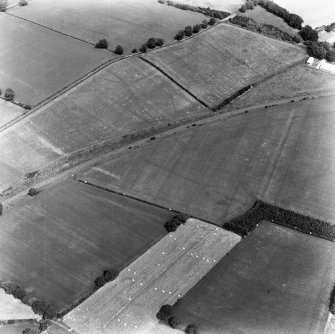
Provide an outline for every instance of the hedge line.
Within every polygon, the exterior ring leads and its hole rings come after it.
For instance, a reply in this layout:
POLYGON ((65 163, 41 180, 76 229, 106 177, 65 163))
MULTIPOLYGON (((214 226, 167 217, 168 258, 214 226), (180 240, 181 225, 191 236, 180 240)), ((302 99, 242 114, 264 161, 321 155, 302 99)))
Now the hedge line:
POLYGON ((327 240, 335 241, 335 227, 326 222, 288 210, 283 209, 261 201, 256 201, 252 208, 242 215, 224 224, 222 227, 243 236, 248 235, 257 225, 260 221, 270 221, 283 226, 293 228, 301 232, 314 235, 327 240))

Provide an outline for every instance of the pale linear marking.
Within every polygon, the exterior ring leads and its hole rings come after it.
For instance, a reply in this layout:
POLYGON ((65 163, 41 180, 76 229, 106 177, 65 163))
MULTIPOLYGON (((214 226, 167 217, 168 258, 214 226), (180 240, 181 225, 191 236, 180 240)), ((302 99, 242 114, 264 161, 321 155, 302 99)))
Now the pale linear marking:
POLYGON ((110 176, 119 180, 120 178, 120 176, 112 173, 101 168, 97 167, 93 167, 92 169, 96 171, 100 172, 108 176, 110 176))
POLYGON ((38 136, 36 137, 41 144, 46 147, 50 149, 55 153, 59 155, 64 155, 64 152, 59 148, 55 146, 49 142, 44 138, 40 136, 38 136))

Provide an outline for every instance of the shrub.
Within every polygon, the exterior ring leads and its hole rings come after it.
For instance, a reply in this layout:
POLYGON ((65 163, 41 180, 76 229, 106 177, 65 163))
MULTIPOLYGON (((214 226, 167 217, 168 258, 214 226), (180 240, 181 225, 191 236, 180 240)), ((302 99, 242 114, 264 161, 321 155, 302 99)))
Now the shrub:
POLYGON ((8 3, 7 0, 0 0, 0 12, 5 12, 7 8, 8 3))
POLYGON ((143 44, 140 48, 139 51, 143 53, 147 52, 147 44, 143 44))
POLYGON ((115 279, 116 279, 119 273, 119 271, 115 268, 109 268, 111 269, 106 269, 103 273, 103 277, 106 283, 107 282, 111 281, 115 279))
POLYGON ((114 51, 115 54, 122 55, 124 53, 124 49, 119 45, 118 44, 114 51))
POLYGON ((193 29, 193 33, 197 33, 201 30, 201 26, 198 24, 194 26, 193 29))
POLYGON ((163 4, 165 4, 165 1, 163 0, 158 0, 158 3, 163 4))
POLYGON ((159 311, 156 315, 157 318, 162 321, 166 321, 173 316, 173 309, 171 305, 165 304, 166 305, 162 305, 159 311))
POLYGON ((211 18, 208 23, 210 25, 215 25, 216 21, 215 18, 211 18))
POLYGON ((96 278, 94 282, 95 283, 95 287, 98 289, 104 286, 106 282, 104 276, 100 276, 96 278))
POLYGON ((204 29, 206 29, 208 26, 208 21, 207 20, 203 20, 201 24, 201 28, 204 29))
POLYGON ((306 25, 305 27, 301 29, 299 33, 303 39, 303 40, 308 41, 308 40, 313 41, 317 41, 319 37, 318 34, 318 32, 311 27, 312 26, 306 25))
POLYGON ((48 322, 44 320, 40 320, 39 323, 39 330, 42 332, 46 330, 47 330, 48 326, 48 322))
POLYGON ((334 316, 335 314, 335 285, 332 290, 330 295, 329 310, 334 316))
POLYGON ((174 329, 181 325, 181 321, 177 318, 173 316, 174 317, 170 317, 168 320, 168 323, 170 327, 174 329))
POLYGON ((188 324, 185 330, 185 333, 188 334, 198 334, 199 332, 197 325, 193 324, 188 324))
POLYGON ((158 38, 156 38, 156 45, 161 47, 162 46, 164 45, 164 39, 158 38))
POLYGON ((239 9, 239 10, 241 13, 245 13, 247 11, 247 7, 245 3, 244 5, 242 5, 239 9))
POLYGON ((178 41, 182 40, 185 36, 185 32, 182 30, 178 32, 174 38, 176 40, 180 40, 178 41))
POLYGON ((168 221, 164 224, 164 226, 168 232, 173 232, 177 230, 177 229, 180 225, 185 223, 188 217, 182 214, 179 214, 173 217, 168 221))
POLYGON ((38 194, 39 192, 39 190, 35 188, 30 188, 28 192, 29 197, 30 196, 34 196, 38 194))
POLYGON ((20 0, 19 5, 20 6, 24 6, 28 5, 28 2, 25 0, 20 0))
POLYGON ((327 54, 327 50, 325 44, 321 42, 308 42, 307 44, 306 42, 307 49, 306 47, 307 53, 310 57, 313 57, 321 60, 325 58, 327 54))
POLYGON ((189 37, 193 34, 193 29, 192 27, 188 25, 188 26, 185 27, 184 31, 186 36, 189 37))
POLYGON ((105 40, 107 39, 101 39, 103 40, 98 40, 100 41, 95 44, 95 48, 106 49, 107 49, 108 45, 107 41, 105 40))
POLYGON ((0 217, 2 215, 3 211, 3 205, 0 201, 0 217))
POLYGON ((38 332, 34 329, 31 328, 27 328, 21 333, 26 334, 38 334, 38 332))
POLYGON ((333 50, 329 50, 326 55, 326 60, 330 62, 335 62, 335 49, 331 49, 333 50))
POLYGON ((152 49, 156 47, 156 39, 154 38, 149 38, 147 42, 147 45, 149 49, 152 49))
POLYGON ((137 53, 138 52, 136 48, 135 47, 132 51, 132 53, 137 53))
POLYGON ((292 36, 292 40, 296 43, 300 43, 300 41, 299 37, 295 36, 292 36))
POLYGON ((15 95, 14 91, 10 88, 8 88, 5 90, 5 94, 4 97, 6 101, 13 101, 15 96, 15 95))
POLYGON ((2 90, 0 88, 0 97, 2 94, 2 90))
POLYGON ((33 109, 32 108, 31 105, 24 105, 24 109, 29 110, 33 109))

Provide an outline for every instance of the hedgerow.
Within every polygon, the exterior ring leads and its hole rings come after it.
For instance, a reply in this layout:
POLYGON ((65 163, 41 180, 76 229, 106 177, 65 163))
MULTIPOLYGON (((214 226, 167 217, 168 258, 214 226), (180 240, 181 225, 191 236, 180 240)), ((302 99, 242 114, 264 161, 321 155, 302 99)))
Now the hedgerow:
POLYGON ((242 215, 224 224, 222 227, 243 236, 248 235, 257 225, 260 221, 269 221, 283 226, 292 228, 304 233, 310 234, 331 241, 335 241, 335 227, 326 222, 288 210, 277 207, 257 200, 252 208, 242 215))
POLYGON ((335 314, 335 285, 332 290, 330 295, 329 310, 334 316, 335 314))

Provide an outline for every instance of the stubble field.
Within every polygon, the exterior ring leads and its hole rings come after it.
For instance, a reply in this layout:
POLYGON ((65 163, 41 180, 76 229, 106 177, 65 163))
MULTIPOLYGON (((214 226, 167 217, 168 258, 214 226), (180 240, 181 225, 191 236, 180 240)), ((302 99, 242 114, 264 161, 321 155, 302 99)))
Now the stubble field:
POLYGON ((220 224, 244 212, 251 207, 256 199, 335 224, 335 199, 334 195, 335 179, 334 163, 335 159, 334 113, 335 97, 328 97, 270 108, 234 116, 197 127, 190 128, 148 144, 140 149, 117 154, 107 161, 98 166, 100 170, 90 170, 82 175, 82 179, 113 189, 130 194, 136 197, 187 213, 200 218, 220 224), (108 176, 108 172, 112 172, 114 177, 108 176))
MULTIPOLYGON (((64 317, 63 321, 74 330, 83 334, 102 333, 147 333, 146 329, 157 322, 155 315, 163 304, 173 304, 191 288, 232 248, 240 241, 240 237, 232 233, 194 219, 189 219, 184 226, 180 226, 177 231, 166 236, 135 261, 122 271, 116 280, 107 284, 79 306, 64 317)), ((156 333, 159 332, 159 325, 156 333)))
POLYGON ((33 106, 66 86, 109 59, 115 58, 113 54, 104 50, 97 50, 92 46, 88 44, 40 27, 31 23, 4 13, 0 13, 0 30, 4 32, 0 42, 0 60, 2 65, 0 69, 0 88, 3 90, 9 87, 13 89, 16 94, 16 100, 33 106))
POLYGON ((182 43, 171 46, 163 50, 158 50, 144 56, 148 60, 161 69, 188 90, 211 107, 215 107, 241 89, 258 81, 293 63, 306 58, 305 51, 300 47, 269 38, 229 24, 224 23, 182 43))
POLYGON ((50 185, 34 198, 26 198, 9 211, 5 211, 0 220, 1 231, 0 236, 1 240, 0 249, 2 256, 0 267, 0 279, 16 282, 29 289, 33 294, 50 303, 59 311, 69 306, 88 293, 93 288, 94 280, 105 269, 111 266, 124 267, 145 251, 154 243, 166 234, 163 225, 174 213, 147 205, 74 181, 69 180, 60 184, 50 185))
POLYGON ((246 239, 241 242, 210 271, 200 282, 189 291, 176 308, 176 316, 182 319, 184 323, 197 323, 202 334, 238 334, 242 333, 255 334, 283 333, 292 334, 323 334, 328 314, 328 301, 331 290, 335 282, 335 266, 333 261, 335 254, 335 244, 321 239, 302 234, 298 232, 269 223, 264 222, 246 239))
POLYGON ((187 11, 183 11, 173 7, 164 6, 158 3, 157 0, 129 0, 125 1, 109 0, 99 0, 93 2, 89 0, 60 0, 56 1, 50 0, 30 0, 29 6, 13 9, 11 13, 18 16, 44 25, 48 27, 95 44, 100 39, 105 38, 109 43, 109 49, 114 50, 117 44, 122 45, 126 53, 130 53, 133 48, 137 49, 151 37, 162 38, 167 42, 171 42, 176 32, 188 25, 192 26, 199 23, 207 17, 198 13, 187 11))

